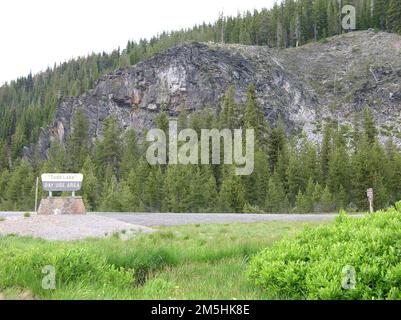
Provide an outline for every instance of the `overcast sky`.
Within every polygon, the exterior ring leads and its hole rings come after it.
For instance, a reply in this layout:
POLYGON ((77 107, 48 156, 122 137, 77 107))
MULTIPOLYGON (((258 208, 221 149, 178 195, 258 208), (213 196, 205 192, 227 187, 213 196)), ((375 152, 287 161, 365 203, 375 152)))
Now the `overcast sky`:
POLYGON ((128 40, 137 40, 141 38, 148 38, 165 30, 169 31, 192 26, 204 22, 212 22, 217 20, 219 12, 223 11, 225 15, 235 15, 239 12, 256 9, 269 8, 273 5, 274 0, 146 0, 139 1, 126 0, 0 0, 0 84, 27 75, 30 71, 36 73, 54 64, 93 52, 110 51, 119 47, 124 48, 128 40))

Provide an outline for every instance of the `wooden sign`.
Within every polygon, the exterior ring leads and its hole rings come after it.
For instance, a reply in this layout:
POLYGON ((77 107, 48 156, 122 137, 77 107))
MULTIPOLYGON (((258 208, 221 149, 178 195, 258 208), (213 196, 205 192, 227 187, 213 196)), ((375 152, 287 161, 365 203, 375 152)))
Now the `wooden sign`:
POLYGON ((41 178, 44 190, 50 192, 57 191, 70 192, 74 192, 80 190, 82 186, 83 176, 82 174, 66 173, 54 173, 50 174, 42 174, 41 178))

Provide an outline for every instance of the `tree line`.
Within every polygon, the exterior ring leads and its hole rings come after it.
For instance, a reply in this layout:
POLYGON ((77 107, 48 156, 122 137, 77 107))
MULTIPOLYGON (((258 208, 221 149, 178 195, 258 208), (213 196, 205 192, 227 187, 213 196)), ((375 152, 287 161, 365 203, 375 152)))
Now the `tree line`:
POLYGON ((344 32, 341 28, 341 7, 349 3, 356 7, 357 19, 357 31, 371 28, 401 33, 401 0, 283 0, 272 8, 240 14, 234 17, 225 17, 221 15, 215 23, 197 25, 192 28, 163 33, 148 40, 129 41, 123 51, 119 48, 109 53, 93 54, 62 63, 34 76, 30 74, 0 87, 0 142, 7 152, 10 162, 20 158, 23 146, 37 141, 40 128, 45 126, 51 121, 60 98, 64 96, 76 96, 92 88, 101 76, 116 69, 133 65, 161 51, 184 42, 205 42, 209 41, 253 45, 266 45, 272 47, 290 47, 304 44, 310 41, 316 41, 344 32))
MULTIPOLYGON (((203 113, 196 112, 189 115, 184 108, 177 119, 178 129, 191 128, 199 133, 201 129, 218 129, 253 128, 255 132, 255 159, 254 172, 248 176, 236 176, 233 165, 149 165, 145 157, 147 142, 132 129, 122 132, 114 116, 108 117, 103 124, 103 138, 97 139, 92 149, 89 148, 88 121, 79 109, 74 116, 72 130, 66 146, 52 142, 47 161, 34 160, 31 165, 20 159, 11 169, 4 152, 0 158, 0 210, 28 210, 33 208, 35 177, 45 172, 83 172, 84 182, 81 192, 88 210, 101 211, 224 212, 333 212, 343 208, 350 211, 368 210, 366 190, 373 186, 375 193, 375 209, 384 208, 401 199, 401 153, 391 139, 384 145, 379 142, 375 121, 369 109, 356 115, 354 125, 339 125, 335 122, 325 122, 322 141, 312 142, 302 133, 295 136, 287 136, 282 119, 278 119, 275 127, 269 127, 255 98, 255 87, 250 85, 245 101, 238 103, 235 99, 235 89, 229 88, 216 116, 208 107, 203 113)), ((155 118, 154 126, 168 132, 168 115, 163 111, 155 118)), ((41 197, 46 194, 40 189, 41 197)))

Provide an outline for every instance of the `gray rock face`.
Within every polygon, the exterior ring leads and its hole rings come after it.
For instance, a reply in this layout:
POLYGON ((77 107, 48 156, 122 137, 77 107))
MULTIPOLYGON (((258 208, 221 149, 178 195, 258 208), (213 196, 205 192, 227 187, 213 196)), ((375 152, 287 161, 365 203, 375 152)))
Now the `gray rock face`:
POLYGON ((177 117, 182 108, 186 108, 189 113, 196 110, 201 111, 208 105, 218 112, 225 92, 231 84, 236 88, 238 102, 245 101, 247 86, 255 83, 257 98, 270 125, 274 125, 280 114, 289 133, 305 132, 310 139, 317 140, 321 135, 322 121, 335 118, 343 125, 351 124, 355 115, 359 114, 367 106, 373 110, 383 140, 392 135, 397 143, 401 143, 401 36, 380 32, 365 31, 351 33, 331 38, 325 43, 315 43, 296 48, 280 50, 255 46, 207 44, 185 44, 168 50, 134 66, 116 71, 101 78, 93 89, 76 98, 66 97, 59 103, 54 120, 49 127, 42 130, 37 144, 25 148, 24 153, 29 160, 36 151, 44 159, 53 138, 65 145, 71 131, 73 115, 80 108, 88 118, 91 144, 102 135, 102 121, 111 114, 115 114, 122 129, 134 128, 140 133, 146 128, 151 128, 155 117, 161 109, 166 110, 170 117, 177 117))

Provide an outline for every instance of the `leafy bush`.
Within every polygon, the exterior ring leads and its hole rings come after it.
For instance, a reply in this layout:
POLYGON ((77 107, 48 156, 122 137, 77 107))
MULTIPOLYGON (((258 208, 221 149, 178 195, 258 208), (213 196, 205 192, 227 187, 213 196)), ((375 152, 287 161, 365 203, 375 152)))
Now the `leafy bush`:
POLYGON ((390 208, 386 212, 380 211, 362 218, 351 218, 343 211, 333 224, 325 225, 315 229, 307 228, 295 237, 278 242, 271 247, 264 250, 252 258, 248 271, 248 277, 258 286, 266 290, 266 298, 274 299, 401 299, 401 201, 394 208, 390 208), (343 271, 348 266, 356 272, 352 281, 355 281, 355 288, 344 286, 344 281, 350 280, 343 271))

